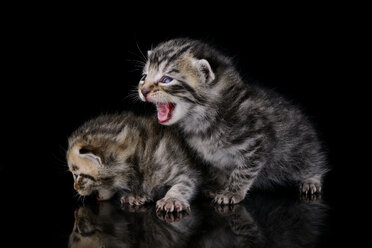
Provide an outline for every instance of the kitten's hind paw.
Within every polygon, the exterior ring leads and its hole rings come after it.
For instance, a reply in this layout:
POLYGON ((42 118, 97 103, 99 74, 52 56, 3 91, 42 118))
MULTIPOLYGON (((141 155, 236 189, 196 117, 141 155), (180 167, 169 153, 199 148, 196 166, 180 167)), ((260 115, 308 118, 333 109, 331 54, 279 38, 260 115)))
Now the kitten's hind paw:
POLYGON ((180 200, 176 198, 171 198, 165 199, 167 198, 163 198, 159 200, 158 200, 156 204, 157 211, 174 212, 172 211, 179 212, 184 211, 189 212, 190 210, 190 206, 188 202, 183 200, 180 200))
POLYGON ((310 195, 316 194, 320 194, 322 189, 320 180, 317 178, 309 178, 300 183, 300 192, 303 194, 312 194, 310 195))
POLYGON ((120 201, 122 205, 127 204, 132 205, 130 206, 135 206, 142 205, 148 202, 150 202, 152 201, 151 198, 146 195, 138 195, 130 194, 126 194, 121 197, 120 201))

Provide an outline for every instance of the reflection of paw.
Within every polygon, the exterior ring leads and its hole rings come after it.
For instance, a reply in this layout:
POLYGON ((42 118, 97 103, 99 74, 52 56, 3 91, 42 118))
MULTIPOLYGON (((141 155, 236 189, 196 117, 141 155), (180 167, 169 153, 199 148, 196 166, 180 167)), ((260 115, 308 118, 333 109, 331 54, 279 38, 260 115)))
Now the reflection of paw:
POLYGON ((320 181, 317 179, 311 178, 304 181, 300 184, 300 192, 304 194, 320 194, 322 189, 320 181))
POLYGON ((235 212, 236 206, 239 206, 237 205, 214 205, 214 208, 215 212, 222 216, 228 216, 235 212))
POLYGON ((137 206, 142 205, 148 202, 150 202, 152 201, 151 198, 146 195, 138 195, 130 194, 126 194, 121 197, 120 201, 122 205, 128 204, 132 206, 137 206))
POLYGON ((121 207, 122 210, 127 211, 131 213, 139 213, 148 212, 151 207, 151 205, 136 205, 122 204, 121 207))
POLYGON ((188 216, 189 216, 190 213, 185 211, 181 212, 171 212, 157 211, 156 214, 158 218, 162 220, 168 222, 166 223, 171 223, 180 221, 184 218, 188 216))
POLYGON ((302 201, 310 203, 310 202, 314 202, 320 200, 321 200, 321 194, 301 194, 300 198, 302 201))
POLYGON ((213 199, 216 195, 216 193, 210 190, 203 190, 202 192, 203 196, 209 198, 213 199))
POLYGON ((163 198, 159 200, 158 200, 156 204, 157 211, 173 212, 174 211, 178 212, 183 211, 190 211, 190 206, 187 201, 183 200, 180 200, 176 198, 171 198, 165 199, 167 198, 163 198))
POLYGON ((97 200, 100 201, 104 201, 108 200, 113 196, 115 192, 113 191, 102 189, 98 190, 97 190, 94 192, 97 200))
POLYGON ((227 191, 223 191, 225 192, 218 193, 214 198, 213 202, 220 205, 236 204, 240 202, 245 198, 245 194, 237 193, 232 193, 227 191))

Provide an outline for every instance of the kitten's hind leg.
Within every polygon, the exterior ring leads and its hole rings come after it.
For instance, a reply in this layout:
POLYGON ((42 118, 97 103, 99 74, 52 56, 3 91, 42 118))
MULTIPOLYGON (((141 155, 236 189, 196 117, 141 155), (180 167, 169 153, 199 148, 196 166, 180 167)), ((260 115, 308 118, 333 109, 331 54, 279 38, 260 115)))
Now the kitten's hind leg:
POLYGON ((308 178, 300 182, 300 192, 303 194, 320 194, 322 190, 321 176, 314 176, 309 178, 308 178))

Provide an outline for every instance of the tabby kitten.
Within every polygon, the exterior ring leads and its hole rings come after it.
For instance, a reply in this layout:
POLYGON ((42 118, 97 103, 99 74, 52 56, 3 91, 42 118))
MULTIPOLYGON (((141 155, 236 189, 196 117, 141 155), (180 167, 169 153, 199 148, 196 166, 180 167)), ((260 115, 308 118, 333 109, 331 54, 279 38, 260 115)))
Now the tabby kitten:
POLYGON ((317 135, 312 126, 300 110, 273 92, 245 82, 235 68, 231 59, 203 42, 187 39, 175 39, 160 44, 148 53, 148 59, 143 69, 143 75, 139 83, 138 91, 141 99, 156 104, 158 120, 163 125, 176 125, 183 131, 186 140, 192 149, 211 166, 211 177, 218 186, 214 186, 209 193, 217 204, 234 204, 243 200, 250 187, 263 187, 275 184, 298 183, 302 192, 312 194, 321 192, 322 179, 327 170, 324 157, 317 135))
POLYGON ((155 118, 136 117, 131 112, 113 115, 103 115, 93 120, 88 121, 74 132, 69 139, 69 145, 67 153, 68 166, 74 177, 74 187, 81 196, 89 195, 95 191, 98 200, 106 200, 112 197, 118 191, 124 191, 121 200, 123 204, 140 205, 162 197, 157 203, 157 209, 170 212, 190 209, 189 201, 194 196, 198 182, 198 173, 190 167, 190 161, 181 143, 171 129, 167 129, 158 124, 155 118))

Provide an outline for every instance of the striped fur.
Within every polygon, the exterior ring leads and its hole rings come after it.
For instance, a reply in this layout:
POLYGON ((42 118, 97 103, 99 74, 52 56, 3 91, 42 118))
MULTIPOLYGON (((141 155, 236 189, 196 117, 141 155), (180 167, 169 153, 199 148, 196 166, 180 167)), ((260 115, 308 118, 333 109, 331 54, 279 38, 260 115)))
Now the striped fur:
POLYGON ((123 204, 140 205, 148 201, 157 200, 162 197, 157 203, 157 208, 169 211, 179 211, 188 209, 190 200, 195 194, 198 182, 198 173, 191 166, 190 160, 180 141, 171 129, 167 129, 157 123, 154 118, 137 117, 130 113, 125 113, 114 115, 103 115, 87 122, 75 131, 69 139, 69 146, 67 154, 67 159, 70 171, 74 174, 74 188, 82 195, 88 195, 95 191, 99 200, 106 200, 112 197, 118 191, 126 192, 121 199, 123 204))
POLYGON ((301 189, 304 193, 316 193, 321 191, 321 185, 323 177, 327 170, 324 156, 316 132, 301 111, 276 93, 245 82, 235 68, 231 59, 205 43, 199 41, 187 39, 175 39, 160 44, 151 51, 143 71, 146 76, 139 84, 139 95, 142 100, 157 103, 164 103, 171 102, 175 107, 170 113, 171 118, 163 124, 176 126, 183 131, 187 142, 206 163, 210 164, 211 178, 216 178, 210 195, 214 197, 214 201, 220 204, 233 204, 241 201, 252 186, 263 187, 279 184, 295 183, 300 185, 301 189), (173 78, 170 82, 162 83, 163 76, 173 78), (148 92, 145 97, 144 92, 148 92))

